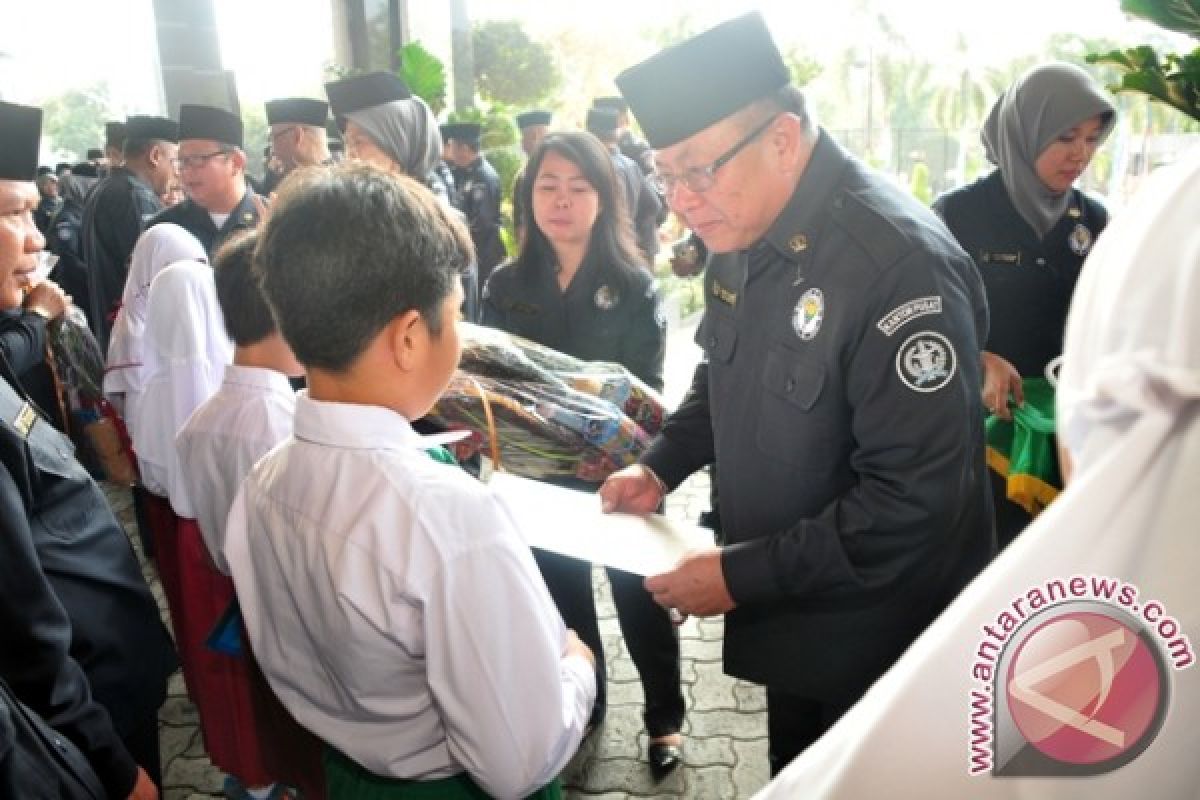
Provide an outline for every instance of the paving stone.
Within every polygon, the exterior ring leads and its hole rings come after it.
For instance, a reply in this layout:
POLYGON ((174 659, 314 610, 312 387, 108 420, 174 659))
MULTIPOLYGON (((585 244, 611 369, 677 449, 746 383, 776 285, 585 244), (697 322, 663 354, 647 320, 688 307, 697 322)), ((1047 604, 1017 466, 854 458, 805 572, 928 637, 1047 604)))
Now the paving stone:
POLYGON ((677 769, 660 782, 655 782, 645 761, 623 758, 611 759, 596 759, 586 764, 577 779, 571 782, 571 788, 589 792, 624 792, 631 795, 660 797, 669 796, 683 796, 686 770, 677 769))
POLYGON ((742 681, 736 681, 733 690, 739 711, 749 712, 766 712, 766 696, 764 687, 742 681))
MULTIPOLYGON (((754 741, 735 741, 733 745, 737 758, 737 765, 733 768, 734 796, 738 798, 748 798, 768 783, 770 774, 767 744, 765 736, 754 741)), ((765 716, 763 722, 765 726, 765 716)))
POLYGON ((733 747, 734 741, 727 737, 711 737, 709 738, 688 738, 685 742, 683 750, 685 764, 692 767, 715 766, 722 766, 733 767, 737 760, 733 747))
POLYGON ((706 641, 698 638, 697 640, 688 640, 685 655, 698 661, 720 663, 723 659, 723 643, 719 641, 706 641))
POLYGON ((697 738, 720 736, 727 736, 739 740, 752 740, 765 738, 766 732, 766 718, 764 714, 746 714, 738 712, 716 711, 693 711, 689 712, 687 718, 690 724, 690 735, 697 738))
POLYGON ((160 720, 170 725, 189 725, 194 726, 198 725, 198 715, 195 707, 187 697, 169 697, 161 708, 159 714, 160 720))
POLYGON ((697 711, 725 710, 738 711, 738 706, 734 693, 734 680, 723 674, 720 663, 697 663, 695 667, 697 674, 697 680, 691 687, 692 708, 697 711))
POLYGON ((692 770, 686 773, 686 796, 690 798, 730 798, 735 796, 734 780, 731 767, 704 767, 692 770))
POLYGON ((169 764, 178 756, 188 750, 192 745, 194 740, 202 738, 197 728, 192 726, 182 726, 162 725, 159 733, 160 747, 160 756, 162 763, 169 764))
POLYGON ((215 794, 220 792, 224 779, 224 774, 211 765, 207 758, 190 758, 181 756, 175 759, 170 766, 170 769, 164 777, 164 782, 168 788, 187 788, 194 792, 207 792, 215 794))
POLYGON ((708 641, 723 641, 724 631, 724 617, 714 617, 701 620, 697 622, 700 634, 699 638, 708 641))
POLYGON ((634 705, 640 709, 644 702, 644 691, 639 681, 628 681, 616 682, 609 680, 607 688, 607 703, 609 707, 620 705, 634 705))

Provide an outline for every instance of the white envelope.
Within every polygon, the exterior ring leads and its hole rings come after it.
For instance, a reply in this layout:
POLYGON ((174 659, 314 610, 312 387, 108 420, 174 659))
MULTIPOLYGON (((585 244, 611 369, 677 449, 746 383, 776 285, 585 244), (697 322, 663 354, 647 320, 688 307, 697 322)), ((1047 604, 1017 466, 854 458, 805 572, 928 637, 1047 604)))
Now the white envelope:
POLYGON ((505 499, 516 519, 519 528, 530 546, 645 576, 668 572, 686 552, 714 545, 712 530, 677 522, 658 514, 642 516, 620 513, 604 514, 598 494, 575 491, 500 472, 491 475, 488 485, 505 499))

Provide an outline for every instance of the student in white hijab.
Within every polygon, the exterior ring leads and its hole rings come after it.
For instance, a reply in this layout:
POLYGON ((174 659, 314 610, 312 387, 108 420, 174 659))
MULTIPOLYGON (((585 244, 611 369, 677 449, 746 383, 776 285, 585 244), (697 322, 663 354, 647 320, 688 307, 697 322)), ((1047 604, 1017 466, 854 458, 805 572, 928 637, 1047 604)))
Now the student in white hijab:
POLYGON ((1200 315, 1200 150, 1182 163, 1157 172, 1099 241, 1081 277, 1071 309, 1057 400, 1060 440, 1073 466, 1067 487, 1056 502, 972 584, 842 720, 767 787, 759 798, 950 798, 1197 797, 1200 775, 1194 726, 1200 718, 1200 675, 1193 648, 1200 630, 1200 589, 1195 572, 1200 560, 1200 490, 1200 315), (1136 636, 1118 635, 1122 646, 1055 615, 1078 600, 1093 600, 1105 593, 1097 579, 1116 579, 1115 597, 1091 605, 1104 620, 1115 606, 1124 611, 1136 636), (1033 590, 1060 579, 1073 596, 1031 613, 1033 590), (1119 767, 1095 775, 1074 763, 1085 749, 1119 767), (994 657, 998 679, 986 685, 976 673, 994 657), (1073 640, 1046 641, 1042 632, 1075 635, 1073 640), (1010 650, 996 651, 993 633, 1003 636, 1010 650), (1006 633, 1005 612, 1021 624, 1006 633), (1142 673, 1130 672, 1142 658, 1142 673), (1028 776, 1040 764, 1042 776, 1028 776), (969 775, 972 764, 984 774, 969 775))
POLYGON ((180 469, 174 438, 193 411, 220 387, 226 365, 231 364, 234 347, 227 335, 216 295, 212 267, 195 261, 184 261, 169 265, 151 283, 146 311, 144 361, 148 376, 145 388, 131 415, 129 427, 144 487, 153 493, 167 497, 177 515, 187 518, 195 517, 180 469))
POLYGON ((171 263, 188 260, 207 263, 207 256, 200 242, 183 227, 170 223, 163 223, 150 228, 141 235, 135 245, 119 309, 110 335, 103 389, 119 412, 126 413, 127 397, 141 393, 148 376, 143 360, 146 307, 151 283, 157 274, 171 263))

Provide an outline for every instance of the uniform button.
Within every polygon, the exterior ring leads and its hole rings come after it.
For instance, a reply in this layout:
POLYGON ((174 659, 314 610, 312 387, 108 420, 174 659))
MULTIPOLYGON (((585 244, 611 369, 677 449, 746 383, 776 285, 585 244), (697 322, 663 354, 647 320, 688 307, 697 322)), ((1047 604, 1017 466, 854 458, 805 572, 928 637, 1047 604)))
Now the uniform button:
POLYGON ((795 390, 796 386, 796 381, 789 378, 785 384, 785 391, 790 394, 795 390))
POLYGON ((717 337, 714 335, 710 335, 707 340, 708 346, 711 348, 716 346, 717 342, 717 337))
POLYGON ((1036 264, 1042 266, 1044 266, 1046 262, 1044 258, 1040 257, 1036 259, 1036 264))

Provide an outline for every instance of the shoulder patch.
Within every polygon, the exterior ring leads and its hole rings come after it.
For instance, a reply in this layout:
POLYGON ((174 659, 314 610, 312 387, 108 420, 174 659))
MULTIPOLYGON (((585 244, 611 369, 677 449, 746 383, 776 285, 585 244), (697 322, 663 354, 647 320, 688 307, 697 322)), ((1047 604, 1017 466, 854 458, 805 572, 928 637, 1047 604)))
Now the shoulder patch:
POLYGON ((925 393, 935 392, 948 384, 957 370, 957 356, 951 342, 941 333, 926 330, 913 334, 899 347, 896 357, 896 371, 903 384, 914 392, 925 393))
POLYGON ((942 298, 938 296, 927 296, 908 301, 889 312, 876 323, 876 327, 887 336, 891 336, 904 325, 913 320, 926 315, 942 313, 942 298))

